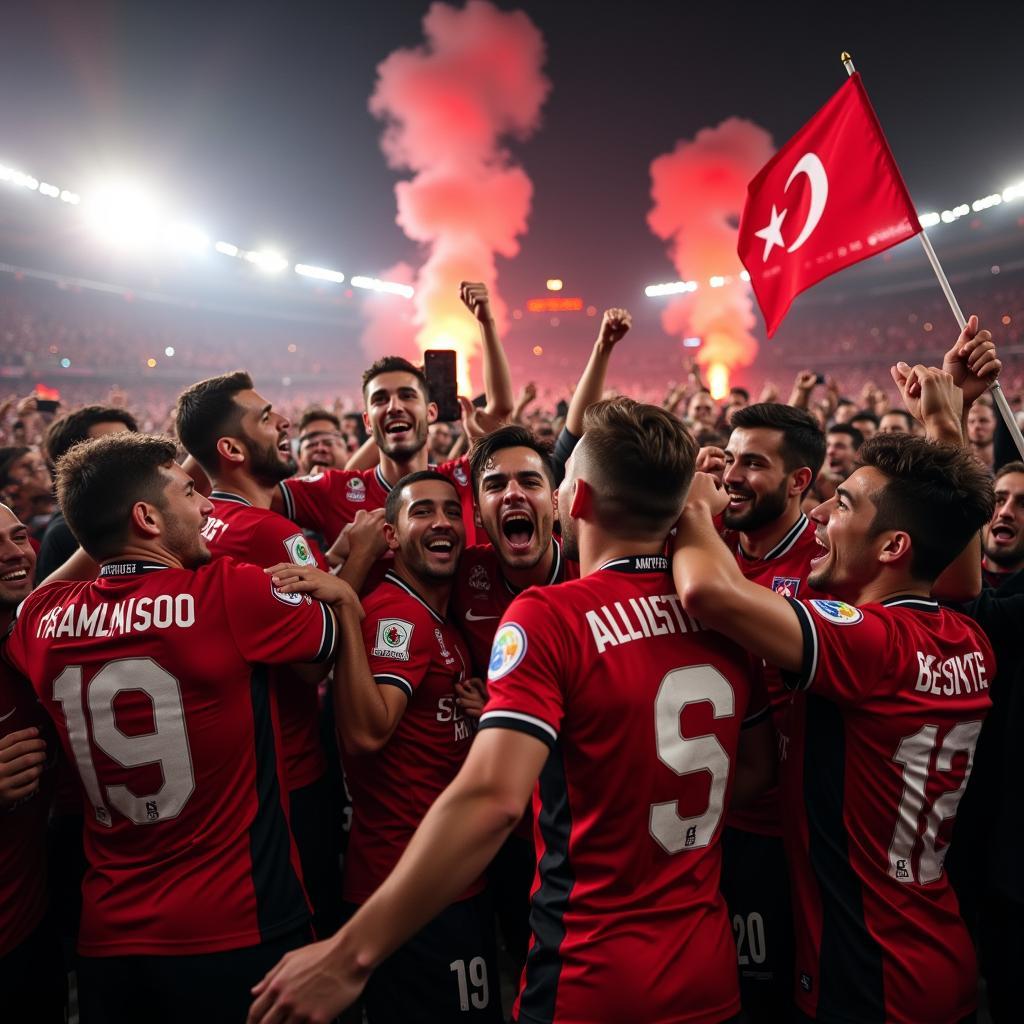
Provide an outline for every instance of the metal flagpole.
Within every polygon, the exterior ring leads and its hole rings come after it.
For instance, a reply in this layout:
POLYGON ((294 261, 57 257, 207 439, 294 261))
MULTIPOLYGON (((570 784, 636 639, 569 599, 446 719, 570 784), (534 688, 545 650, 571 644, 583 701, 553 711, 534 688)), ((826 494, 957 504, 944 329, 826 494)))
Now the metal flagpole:
MULTIPOLYGON (((966 320, 949 282, 926 232, 922 229, 918 235, 928 260, 958 324, 962 332, 966 325, 966 320)), ((991 393, 995 404, 1022 458, 1024 458, 1024 438, 997 378, 990 384, 988 389, 991 393)), ((843 52, 840 58, 847 73, 852 76, 855 70, 851 55, 847 52, 843 52)))

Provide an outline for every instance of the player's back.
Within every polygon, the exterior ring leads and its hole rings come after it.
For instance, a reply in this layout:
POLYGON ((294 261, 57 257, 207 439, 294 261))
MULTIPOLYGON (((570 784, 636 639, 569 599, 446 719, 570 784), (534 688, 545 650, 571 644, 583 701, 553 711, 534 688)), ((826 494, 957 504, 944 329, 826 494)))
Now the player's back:
POLYGON ((527 591, 512 604, 497 635, 491 664, 491 696, 480 726, 520 729, 546 741, 553 750, 542 773, 534 804, 539 864, 531 915, 534 937, 525 971, 520 1021, 719 1021, 738 1011, 736 956, 728 916, 719 891, 719 836, 730 792, 737 746, 750 695, 749 661, 743 650, 705 629, 683 611, 662 556, 639 556, 616 561, 584 579, 527 591))
POLYGON ((80 950, 90 955, 206 953, 252 945, 302 926, 308 914, 282 800, 276 712, 264 662, 314 660, 328 656, 335 632, 333 616, 319 604, 276 593, 262 570, 224 558, 194 572, 131 561, 105 566, 100 579, 86 583, 56 583, 39 589, 24 603, 8 646, 12 661, 26 672, 55 724, 86 791, 86 871, 80 950))

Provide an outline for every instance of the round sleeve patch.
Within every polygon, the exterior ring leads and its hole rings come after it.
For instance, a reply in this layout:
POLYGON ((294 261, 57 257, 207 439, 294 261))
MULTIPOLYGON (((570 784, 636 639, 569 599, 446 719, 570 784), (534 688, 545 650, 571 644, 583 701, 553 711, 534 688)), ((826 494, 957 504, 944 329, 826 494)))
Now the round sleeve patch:
POLYGON ((489 665, 488 679, 492 681, 502 678, 519 665, 525 655, 527 648, 527 637, 523 628, 514 622, 508 622, 501 626, 494 638, 489 665))
POLYGON ((857 608, 845 602, 833 600, 814 599, 808 602, 813 610, 822 618, 831 623, 842 625, 850 625, 860 622, 864 614, 857 608))

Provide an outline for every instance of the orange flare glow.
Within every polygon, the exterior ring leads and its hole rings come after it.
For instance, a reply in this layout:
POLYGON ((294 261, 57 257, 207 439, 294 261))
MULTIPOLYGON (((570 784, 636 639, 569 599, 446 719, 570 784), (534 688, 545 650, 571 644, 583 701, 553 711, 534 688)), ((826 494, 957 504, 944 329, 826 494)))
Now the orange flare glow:
POLYGON ((720 400, 726 397, 729 392, 729 382, 730 378, 729 369, 724 363, 712 363, 708 369, 708 385, 713 399, 720 400))

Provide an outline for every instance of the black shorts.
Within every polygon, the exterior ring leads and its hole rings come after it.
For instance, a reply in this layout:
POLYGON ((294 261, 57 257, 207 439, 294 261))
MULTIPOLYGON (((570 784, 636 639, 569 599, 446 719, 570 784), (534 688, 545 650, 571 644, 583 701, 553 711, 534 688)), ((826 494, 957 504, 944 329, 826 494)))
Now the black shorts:
MULTIPOLYGON (((491 904, 486 892, 475 897, 451 904, 373 972, 363 996, 368 1024, 501 1024, 503 1019, 496 961, 494 926, 491 904)), ((349 905, 349 912, 353 914, 356 908, 349 905)))
POLYGON ((179 956, 150 956, 78 957, 78 979, 81 996, 105 1024, 231 1024, 244 1022, 253 999, 250 989, 288 952, 313 941, 310 929, 300 929, 280 938, 255 946, 215 953, 179 956))
POLYGON ((313 911, 313 928, 317 938, 324 939, 334 934, 342 924, 342 886, 341 865, 343 825, 340 808, 333 804, 331 784, 326 774, 311 784, 291 791, 289 795, 291 828, 300 858, 305 889, 313 911))
POLYGON ((728 827, 723 832, 721 890, 726 901, 736 943, 742 1005, 751 1022, 774 1022, 791 1019, 793 1011, 794 934, 788 869, 782 839, 728 827))
POLYGON ((66 1016, 67 977, 57 928, 51 921, 44 921, 26 939, 0 959, 0 1020, 14 1022, 31 1022, 35 1024, 64 1024, 66 1016))

